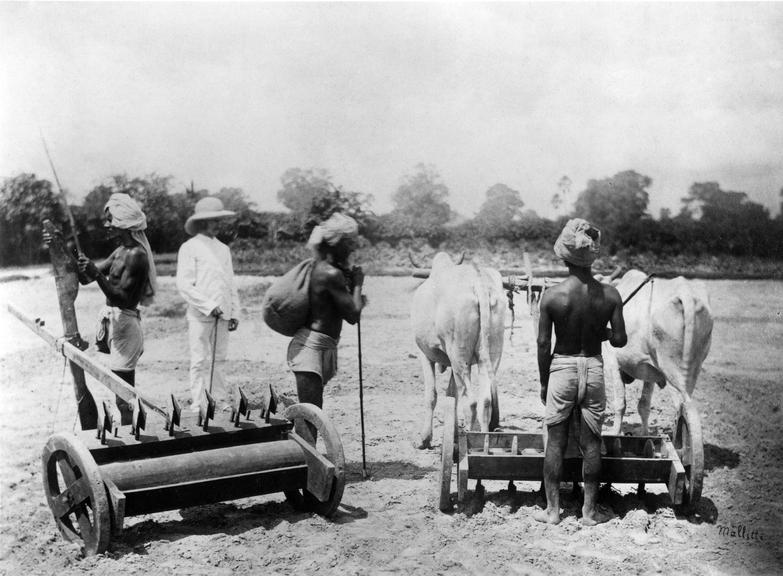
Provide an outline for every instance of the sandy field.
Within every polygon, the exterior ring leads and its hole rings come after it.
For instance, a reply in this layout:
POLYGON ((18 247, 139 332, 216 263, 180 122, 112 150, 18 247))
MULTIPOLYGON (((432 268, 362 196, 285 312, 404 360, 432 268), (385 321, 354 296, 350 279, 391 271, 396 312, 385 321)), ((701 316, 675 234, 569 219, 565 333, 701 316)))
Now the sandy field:
MULTIPOLYGON (((780 574, 783 570, 783 426, 781 380, 783 337, 783 283, 772 281, 708 281, 715 322, 712 348, 695 393, 702 417, 705 465, 703 496, 695 513, 686 517, 672 510, 664 486, 648 485, 646 496, 637 497, 635 485, 616 485, 604 501, 618 517, 594 529, 580 526, 581 505, 563 484, 564 521, 558 526, 539 525, 531 516, 540 504, 537 483, 519 481, 514 494, 502 482, 486 482, 486 499, 452 514, 442 514, 437 505, 443 403, 436 410, 434 449, 421 451, 411 445, 423 419, 421 375, 409 326, 408 304, 418 281, 411 278, 368 277, 365 291, 370 301, 361 324, 368 480, 362 474, 356 329, 346 325, 340 347, 340 373, 325 389, 325 412, 340 432, 346 456, 347 482, 340 509, 332 520, 291 509, 281 493, 125 519, 125 530, 103 555, 85 558, 58 533, 42 487, 41 451, 50 433, 76 430, 76 407, 64 359, 5 311, 7 301, 46 321, 52 332, 60 330, 54 281, 44 270, 30 277, 0 284, 0 574, 201 574, 213 576, 233 574, 535 574, 780 574)), ((261 321, 259 305, 269 279, 242 277, 241 281, 244 310, 239 329, 232 338, 228 379, 248 391, 253 401, 271 384, 286 403, 294 400, 293 378, 284 362, 287 339, 270 331, 261 321)), ((137 385, 144 394, 163 403, 170 393, 187 397, 187 327, 171 277, 165 277, 158 302, 143 315, 147 347, 137 372, 137 385)), ((532 321, 519 305, 513 332, 508 334, 498 379, 503 427, 539 431, 543 412, 539 399, 532 321)), ((102 298, 96 287, 82 288, 76 305, 82 336, 91 340, 102 298)), ((668 396, 656 390, 651 418, 654 433, 670 431, 674 413, 668 396)), ((639 419, 635 407, 641 383, 629 385, 626 431, 638 431, 639 419)), ((96 397, 109 397, 96 383, 96 397)))

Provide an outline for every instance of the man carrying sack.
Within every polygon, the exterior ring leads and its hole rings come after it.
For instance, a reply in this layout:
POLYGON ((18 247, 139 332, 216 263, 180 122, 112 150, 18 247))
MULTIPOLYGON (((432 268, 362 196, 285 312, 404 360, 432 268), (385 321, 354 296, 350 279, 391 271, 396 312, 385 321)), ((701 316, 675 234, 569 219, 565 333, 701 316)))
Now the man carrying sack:
POLYGON ((192 237, 180 247, 177 260, 176 286, 188 305, 187 314, 189 332, 191 408, 197 411, 204 389, 214 397, 220 411, 230 409, 233 401, 233 390, 229 390, 225 383, 223 368, 227 357, 229 332, 238 328, 239 303, 238 292, 234 277, 232 259, 229 247, 215 237, 221 221, 236 215, 231 211, 225 210, 220 199, 213 197, 205 197, 197 202, 193 214, 185 224, 185 229, 192 237))
POLYGON ((313 260, 309 282, 309 313, 307 321, 294 335, 289 345, 287 356, 288 364, 295 376, 299 402, 311 403, 321 408, 323 403, 323 388, 337 371, 337 346, 342 329, 343 319, 352 325, 358 322, 365 303, 362 293, 364 274, 360 267, 348 268, 348 260, 354 249, 359 226, 354 219, 340 213, 336 213, 313 229, 308 244, 313 249, 313 260))

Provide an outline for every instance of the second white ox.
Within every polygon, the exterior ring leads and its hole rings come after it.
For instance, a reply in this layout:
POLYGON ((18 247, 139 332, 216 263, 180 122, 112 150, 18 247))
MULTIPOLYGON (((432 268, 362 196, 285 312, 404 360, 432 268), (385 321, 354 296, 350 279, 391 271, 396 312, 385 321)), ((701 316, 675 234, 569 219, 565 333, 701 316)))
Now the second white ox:
MULTIPOLYGON (((637 409, 642 422, 642 436, 648 433, 651 400, 655 384, 670 385, 670 392, 677 410, 681 403, 692 396, 702 364, 709 352, 713 325, 706 286, 701 282, 678 277, 673 279, 652 279, 626 303, 623 309, 628 339, 627 345, 622 348, 613 348, 605 343, 603 351, 606 385, 613 390, 614 423, 609 434, 620 434, 626 406, 625 397, 625 384, 637 379, 645 381, 637 409)), ((612 282, 625 300, 645 279, 646 275, 638 270, 630 270, 619 279, 612 282)))
POLYGON ((473 264, 455 264, 447 253, 439 252, 434 258, 430 275, 416 290, 412 303, 411 318, 424 376, 425 392, 425 419, 418 446, 423 449, 429 447, 432 439, 432 418, 437 399, 435 376, 436 364, 440 372, 451 366, 452 371, 447 394, 455 397, 463 409, 466 426, 484 431, 495 428, 500 420, 495 376, 502 354, 506 300, 499 271, 489 268, 480 268, 473 264), (471 369, 474 365, 474 380, 472 384, 471 369))

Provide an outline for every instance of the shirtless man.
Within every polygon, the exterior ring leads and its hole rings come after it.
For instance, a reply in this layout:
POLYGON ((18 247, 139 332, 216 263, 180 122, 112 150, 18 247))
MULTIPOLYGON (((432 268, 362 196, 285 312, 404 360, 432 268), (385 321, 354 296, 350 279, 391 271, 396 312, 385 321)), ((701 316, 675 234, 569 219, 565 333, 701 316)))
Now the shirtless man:
MULTIPOLYGON (((109 368, 131 386, 135 386, 135 367, 143 351, 143 336, 138 305, 151 303, 156 287, 156 277, 152 253, 145 234, 146 217, 136 202, 126 194, 116 193, 111 195, 104 209, 105 218, 104 225, 108 235, 119 245, 108 258, 96 264, 83 254, 79 254, 78 263, 81 283, 96 282, 106 297, 106 305, 101 313, 101 330, 107 330, 109 350, 109 368)), ((117 396, 117 404, 121 418, 121 424, 130 424, 132 420, 132 407, 117 396)))
POLYGON ((581 522, 585 525, 594 525, 609 520, 612 516, 599 511, 596 504, 601 463, 601 431, 605 406, 605 394, 601 350, 602 340, 608 340, 613 347, 623 347, 627 341, 620 294, 614 287, 598 282, 592 275, 591 266, 599 251, 600 232, 583 219, 572 219, 567 223, 555 244, 554 251, 566 264, 570 274, 562 283, 545 291, 541 300, 538 339, 538 359, 541 387, 541 400, 546 405, 544 423, 548 427, 544 466, 544 483, 548 507, 533 514, 536 520, 556 524, 560 522, 559 490, 564 454, 569 436, 569 426, 573 423, 578 429, 578 438, 583 460, 584 499, 581 522), (556 338, 553 352, 551 343, 553 324, 556 338))
POLYGON ((365 301, 361 293, 364 279, 364 275, 360 267, 348 268, 348 260, 355 247, 355 239, 358 232, 358 224, 352 218, 336 213, 314 229, 308 242, 314 253, 314 262, 310 278, 310 311, 308 323, 295 334, 288 348, 288 364, 295 375, 299 402, 311 403, 321 408, 323 403, 323 388, 337 371, 337 347, 344 320, 351 324, 358 323, 365 301))

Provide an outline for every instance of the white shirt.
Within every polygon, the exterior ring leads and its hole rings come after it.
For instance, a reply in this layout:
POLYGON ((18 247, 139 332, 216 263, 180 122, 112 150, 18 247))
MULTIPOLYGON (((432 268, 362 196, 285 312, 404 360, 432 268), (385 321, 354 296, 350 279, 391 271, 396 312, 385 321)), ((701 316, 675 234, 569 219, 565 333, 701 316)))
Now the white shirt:
POLYGON ((225 319, 238 318, 239 312, 238 290, 235 282, 230 248, 216 238, 211 238, 203 234, 198 234, 181 245, 178 253, 176 280, 178 290, 188 304, 190 313, 205 320, 215 307, 220 307, 224 314, 225 319))

